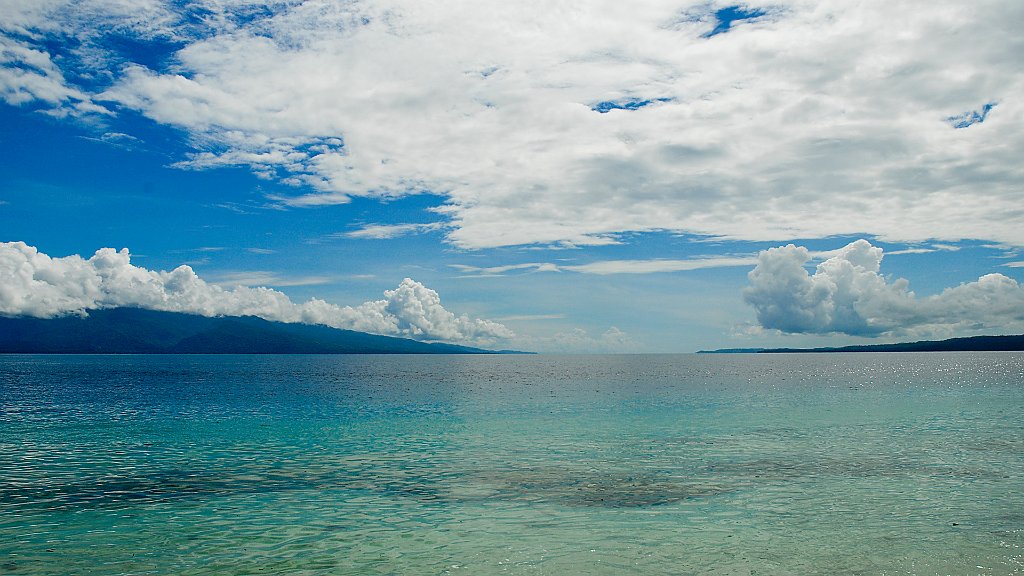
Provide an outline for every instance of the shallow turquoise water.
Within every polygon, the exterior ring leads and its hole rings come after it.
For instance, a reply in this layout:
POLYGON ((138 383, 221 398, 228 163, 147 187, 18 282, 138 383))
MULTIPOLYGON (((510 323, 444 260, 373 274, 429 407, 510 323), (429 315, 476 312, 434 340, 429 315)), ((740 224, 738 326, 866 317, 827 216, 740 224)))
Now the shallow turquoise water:
POLYGON ((0 356, 0 574, 855 574, 1006 574, 1024 572, 1024 354, 950 354, 545 356, 0 356))

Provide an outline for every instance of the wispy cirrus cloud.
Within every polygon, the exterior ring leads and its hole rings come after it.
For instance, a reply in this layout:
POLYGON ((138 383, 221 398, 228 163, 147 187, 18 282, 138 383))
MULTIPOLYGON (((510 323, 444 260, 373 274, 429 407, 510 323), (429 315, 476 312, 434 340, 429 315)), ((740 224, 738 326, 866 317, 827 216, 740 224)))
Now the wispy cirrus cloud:
POLYGON ((480 267, 458 264, 448 265, 470 276, 500 276, 512 271, 539 272, 574 272, 586 274, 608 275, 617 274, 643 274, 676 272, 712 268, 744 266, 754 266, 758 261, 755 255, 719 257, 698 257, 690 259, 645 259, 623 260, 603 260, 582 264, 561 264, 536 262, 486 267, 480 267))
POLYGON ((642 274, 687 271, 710 268, 745 266, 752 266, 757 263, 757 258, 753 256, 738 256, 736 257, 708 257, 679 260, 665 259, 635 260, 615 260, 599 261, 586 264, 562 266, 560 269, 589 274, 642 274))
POLYGON ((525 263, 485 267, 478 267, 469 265, 457 264, 450 264, 449 267, 454 268, 458 270, 469 277, 478 276, 486 277, 501 276, 509 272, 517 271, 530 272, 557 272, 561 269, 556 265, 551 263, 525 263))
POLYGON ((314 275, 300 276, 285 276, 269 271, 235 271, 233 272, 224 272, 208 275, 209 281, 213 284, 224 287, 243 286, 259 286, 282 287, 320 285, 332 282, 336 279, 329 276, 314 275))
POLYGON ((336 236, 353 239, 391 239, 413 234, 419 234, 439 230, 444 227, 444 223, 412 223, 410 224, 368 224, 359 229, 348 232, 340 233, 336 236))
MULTIPOLYGON (((272 202, 268 207, 280 209, 291 207, 303 208, 347 204, 351 202, 351 196, 344 192, 327 192, 325 193, 306 194, 297 196, 284 196, 272 194, 266 197, 272 202)), ((317 185, 316 180, 300 179, 302 181, 294 180, 289 181, 300 185, 317 185)), ((256 173, 268 178, 272 177, 271 173, 265 171, 256 173)))
POLYGON ((886 255, 922 254, 940 252, 953 252, 961 250, 959 246, 946 244, 932 244, 931 246, 923 247, 919 246, 896 250, 887 251, 886 255))

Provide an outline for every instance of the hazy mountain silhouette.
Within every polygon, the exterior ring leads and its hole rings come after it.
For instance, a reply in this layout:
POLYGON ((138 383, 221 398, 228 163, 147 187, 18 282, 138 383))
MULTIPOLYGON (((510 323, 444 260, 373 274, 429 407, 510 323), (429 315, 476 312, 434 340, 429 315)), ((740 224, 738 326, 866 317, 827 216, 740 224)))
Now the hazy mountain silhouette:
POLYGON ((805 353, 828 352, 932 352, 955 351, 1024 351, 1024 335, 1008 335, 1004 336, 982 336, 955 338, 938 341, 920 341, 904 343, 868 345, 859 345, 839 347, 803 348, 781 348, 763 349, 759 348, 737 349, 725 349, 709 351, 700 351, 704 353, 805 353))
POLYGON ((254 317, 208 317, 179 313, 127 308, 88 311, 88 317, 68 316, 51 319, 23 317, 0 317, 0 353, 31 353, 216 354, 232 353, 277 354, 487 354, 496 352, 453 344, 429 343, 314 325, 273 322, 254 317))

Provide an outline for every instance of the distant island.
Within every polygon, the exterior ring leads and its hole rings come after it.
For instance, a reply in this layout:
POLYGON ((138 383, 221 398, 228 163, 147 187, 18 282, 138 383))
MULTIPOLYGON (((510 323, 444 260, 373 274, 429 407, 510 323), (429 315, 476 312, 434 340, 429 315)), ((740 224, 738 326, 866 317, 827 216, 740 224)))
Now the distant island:
POLYGON ((836 352, 937 352, 960 351, 1024 351, 1024 335, 1009 335, 1005 336, 983 336, 955 338, 938 341, 920 341, 904 343, 812 348, 736 348, 701 351, 697 353, 813 353, 836 352))
POLYGON ((0 353, 109 354, 452 354, 486 354, 515 353, 510 351, 495 351, 444 343, 429 343, 408 339, 377 335, 316 325, 273 322, 254 317, 214 317, 130 308, 90 310, 87 317, 67 316, 51 319, 24 317, 0 317, 0 353))

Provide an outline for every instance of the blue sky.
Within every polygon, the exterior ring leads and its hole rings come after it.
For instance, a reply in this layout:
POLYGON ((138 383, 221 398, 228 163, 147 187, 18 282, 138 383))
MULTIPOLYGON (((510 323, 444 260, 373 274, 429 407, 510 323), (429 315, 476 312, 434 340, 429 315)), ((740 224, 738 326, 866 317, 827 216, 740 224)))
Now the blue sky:
POLYGON ((205 313, 254 313, 289 321, 318 321, 403 336, 544 351, 692 351, 700 348, 823 345, 1024 331, 1024 216, 1020 159, 1024 150, 1022 42, 1008 23, 1024 19, 1016 3, 902 5, 790 2, 757 4, 643 2, 633 6, 562 3, 525 12, 500 3, 439 7, 410 2, 85 1, 5 1, 0 92, 0 242, 21 242, 55 259, 81 255, 77 260, 44 261, 10 245, 0 267, 0 313, 50 315, 109 305, 145 305, 205 313), (132 283, 115 283, 91 257, 99 248, 130 249, 128 275, 159 284, 159 297, 132 292, 132 283), (185 264, 197 275, 202 298, 168 297, 168 272, 185 264), (82 296, 69 278, 96 278, 96 291, 82 296), (313 297, 336 306, 322 316, 304 303, 313 297), (237 286, 272 288, 272 292, 237 292, 237 286), (278 292, 295 305, 281 312, 278 292))

